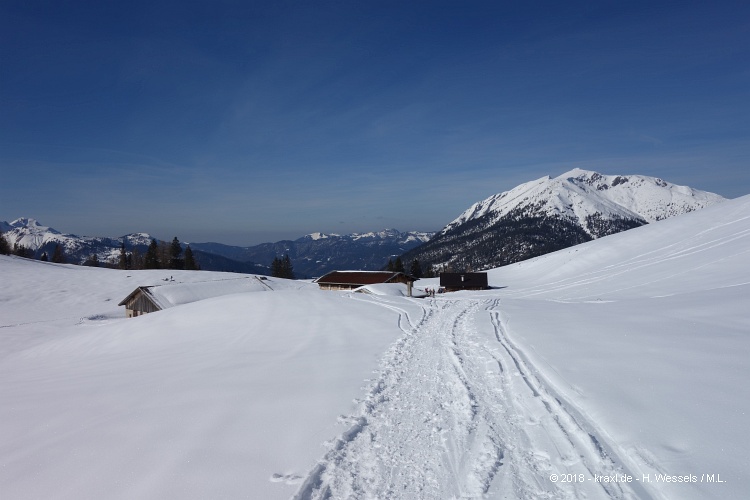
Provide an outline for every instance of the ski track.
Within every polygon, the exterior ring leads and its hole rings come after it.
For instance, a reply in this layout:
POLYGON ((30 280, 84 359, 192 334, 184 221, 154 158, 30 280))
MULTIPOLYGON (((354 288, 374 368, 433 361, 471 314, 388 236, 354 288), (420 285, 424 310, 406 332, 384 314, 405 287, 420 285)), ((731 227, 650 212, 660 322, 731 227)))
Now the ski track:
POLYGON ((423 301, 421 319, 413 326, 407 313, 385 299, 378 304, 398 311, 404 335, 389 349, 379 375, 354 415, 340 417, 348 426, 304 480, 294 498, 300 500, 359 498, 449 499, 472 498, 556 499, 651 498, 639 485, 595 482, 594 476, 628 472, 595 434, 579 414, 574 418, 527 364, 508 338, 499 312, 500 300, 449 299, 439 298, 423 301), (549 479, 552 474, 574 476, 584 481, 554 482, 549 479))

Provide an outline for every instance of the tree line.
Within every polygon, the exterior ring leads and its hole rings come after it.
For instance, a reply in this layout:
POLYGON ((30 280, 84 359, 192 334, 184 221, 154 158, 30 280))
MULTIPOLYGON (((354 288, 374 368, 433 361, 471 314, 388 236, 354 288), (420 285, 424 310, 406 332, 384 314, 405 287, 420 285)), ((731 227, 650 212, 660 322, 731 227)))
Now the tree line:
POLYGON ((183 251, 182 246, 177 237, 175 237, 170 244, 165 241, 160 242, 155 239, 152 240, 144 255, 136 247, 130 252, 126 251, 124 242, 122 242, 118 259, 117 267, 120 269, 152 269, 201 270, 189 245, 183 251))
POLYGON ((435 270, 432 265, 428 265, 425 270, 417 258, 414 258, 411 262, 408 273, 407 272, 400 255, 394 260, 390 258, 383 270, 394 272, 401 272, 406 273, 416 278, 430 278, 438 276, 438 271, 435 270))
POLYGON ((285 254, 284 258, 274 257, 271 266, 271 276, 274 277, 290 279, 295 279, 294 271, 293 266, 290 259, 288 254, 285 254))

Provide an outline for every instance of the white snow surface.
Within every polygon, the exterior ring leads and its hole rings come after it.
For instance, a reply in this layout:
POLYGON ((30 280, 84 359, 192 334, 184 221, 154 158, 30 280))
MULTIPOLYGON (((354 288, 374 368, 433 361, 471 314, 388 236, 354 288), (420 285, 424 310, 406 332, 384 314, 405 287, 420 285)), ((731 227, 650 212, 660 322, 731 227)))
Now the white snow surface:
POLYGON ((555 178, 545 177, 522 184, 510 190, 490 197, 473 205, 443 229, 442 234, 469 221, 488 215, 496 221, 514 210, 521 210, 531 215, 560 215, 578 220, 583 228, 588 231, 585 221, 587 216, 597 214, 607 218, 625 218, 653 222, 710 206, 726 200, 719 195, 683 186, 675 185, 658 178, 640 175, 603 175, 597 172, 574 169, 555 178))
MULTIPOLYGON (((0 490, 5 498, 513 498, 738 499, 747 497, 750 396, 750 316, 746 309, 750 277, 750 195, 489 272, 491 291, 442 294, 426 299, 407 298, 389 289, 377 294, 320 291, 311 283, 269 279, 270 288, 199 300, 129 320, 115 304, 139 285, 159 284, 168 275, 183 283, 229 279, 238 275, 202 272, 122 271, 49 264, 0 255, 0 490)), ((418 287, 435 287, 437 280, 423 280, 418 287)))
MULTIPOLYGON (((355 292, 372 294, 374 295, 383 296, 408 297, 408 289, 406 284, 400 283, 380 283, 376 284, 367 285, 354 289, 355 292)), ((412 293, 415 294, 416 290, 412 293)))

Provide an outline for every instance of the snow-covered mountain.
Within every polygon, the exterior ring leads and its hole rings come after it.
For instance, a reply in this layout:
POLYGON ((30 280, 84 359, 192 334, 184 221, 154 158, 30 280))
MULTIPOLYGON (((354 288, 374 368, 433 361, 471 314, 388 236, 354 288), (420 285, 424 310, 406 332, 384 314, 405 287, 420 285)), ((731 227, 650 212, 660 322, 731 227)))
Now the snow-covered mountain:
POLYGON ((490 197, 473 205, 443 229, 439 234, 444 234, 470 221, 485 217, 494 222, 511 213, 519 211, 528 216, 539 217, 564 217, 575 221, 593 238, 602 236, 593 221, 626 219, 643 223, 653 222, 710 206, 725 200, 720 195, 670 183, 658 178, 640 175, 604 175, 596 172, 579 169, 574 169, 554 178, 548 176, 522 184, 510 190, 490 197))
POLYGON ((554 178, 548 176, 523 184, 474 204, 446 226, 429 243, 405 256, 406 259, 416 258, 429 264, 464 268, 487 268, 511 263, 579 243, 710 206, 726 200, 720 195, 670 183, 658 178, 640 175, 605 175, 591 171, 575 169, 554 178))
POLYGON ((82 263, 92 255, 96 255, 100 262, 116 262, 118 257, 121 245, 124 241, 127 248, 147 248, 152 238, 148 233, 134 233, 116 238, 102 237, 80 236, 73 234, 66 234, 48 226, 43 225, 35 219, 23 217, 10 222, 0 221, 0 229, 11 247, 15 245, 23 246, 32 251, 37 258, 46 252, 51 257, 57 244, 60 245, 68 262, 75 263, 82 263))

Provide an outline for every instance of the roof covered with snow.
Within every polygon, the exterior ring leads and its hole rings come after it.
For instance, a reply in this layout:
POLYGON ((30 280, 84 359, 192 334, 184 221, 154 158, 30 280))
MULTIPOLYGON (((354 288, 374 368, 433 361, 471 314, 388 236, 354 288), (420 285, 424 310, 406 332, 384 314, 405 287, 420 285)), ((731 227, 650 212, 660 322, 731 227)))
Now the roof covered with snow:
POLYGON ((168 283, 163 285, 147 286, 138 287, 118 304, 123 305, 133 296, 138 293, 144 294, 163 310, 175 306, 194 302, 210 298, 239 293, 266 291, 271 291, 272 287, 267 280, 254 276, 240 278, 187 283, 168 283))

